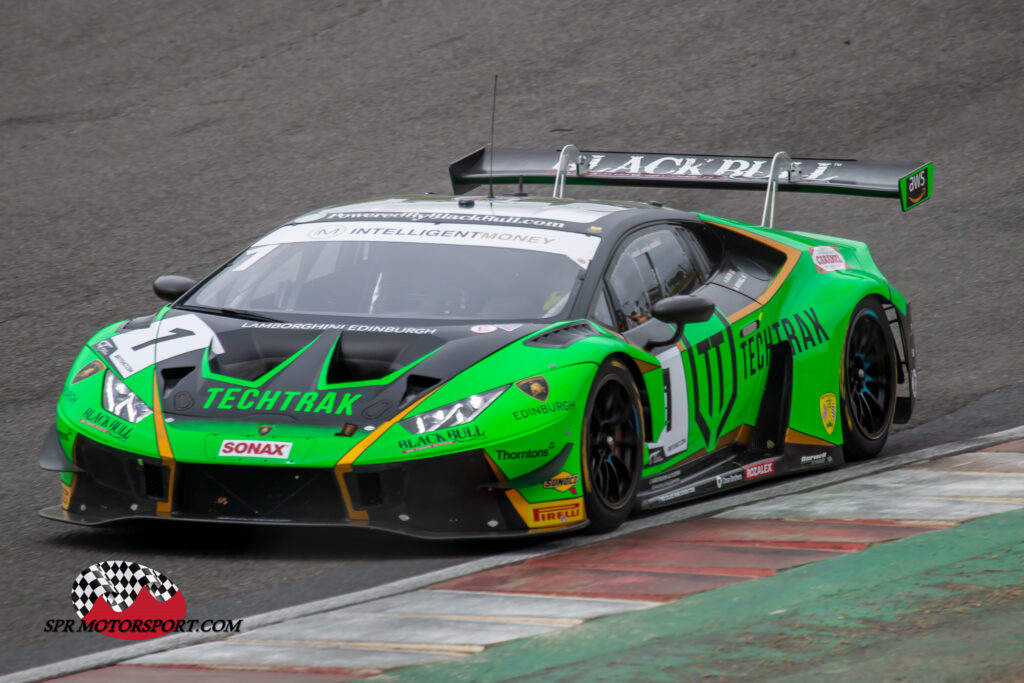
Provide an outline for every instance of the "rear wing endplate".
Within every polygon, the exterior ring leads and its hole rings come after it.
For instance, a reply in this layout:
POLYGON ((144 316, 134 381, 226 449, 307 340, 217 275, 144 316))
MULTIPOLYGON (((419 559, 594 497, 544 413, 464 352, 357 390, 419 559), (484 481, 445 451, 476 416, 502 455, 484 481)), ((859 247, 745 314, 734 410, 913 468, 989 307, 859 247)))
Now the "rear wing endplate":
POLYGON ((454 192, 460 195, 488 182, 500 183, 554 184, 554 198, 561 198, 566 184, 721 189, 767 191, 761 225, 771 227, 776 192, 810 192, 899 198, 904 212, 926 201, 931 195, 933 176, 932 163, 862 161, 846 159, 791 158, 784 151, 770 157, 716 156, 712 155, 582 151, 570 144, 558 151, 481 148, 449 166, 454 192))

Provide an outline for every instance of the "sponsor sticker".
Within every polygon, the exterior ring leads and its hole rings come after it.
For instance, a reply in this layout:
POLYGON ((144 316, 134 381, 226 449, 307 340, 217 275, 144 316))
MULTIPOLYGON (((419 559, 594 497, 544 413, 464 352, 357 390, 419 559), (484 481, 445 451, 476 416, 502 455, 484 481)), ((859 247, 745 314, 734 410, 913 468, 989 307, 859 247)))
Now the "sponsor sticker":
POLYGON ((495 325, 485 324, 483 325, 475 325, 470 328, 470 332, 481 334, 490 333, 495 331, 498 329, 495 325))
POLYGON ((816 246, 808 249, 811 254, 812 259, 818 272, 822 273, 842 270, 846 270, 848 266, 844 258, 838 250, 831 246, 816 246))
POLYGON ((544 482, 543 486, 547 489, 554 489, 560 492, 570 491, 574 496, 577 492, 575 487, 579 480, 579 475, 573 474, 563 471, 554 477, 544 482))
POLYGON ((328 212, 311 220, 284 226, 258 242, 253 248, 274 244, 321 241, 380 242, 420 244, 435 244, 517 249, 559 254, 567 257, 584 268, 588 266, 600 243, 600 236, 546 229, 546 227, 562 228, 566 223, 526 217, 409 212, 395 213, 382 212, 373 214, 349 212, 328 212), (357 221, 378 216, 383 222, 362 223, 357 221), (410 224, 420 220, 429 221, 431 226, 410 224))
POLYGON ((133 428, 130 424, 123 422, 105 411, 91 408, 86 408, 83 413, 84 417, 79 419, 79 422, 103 432, 113 437, 124 440, 131 436, 133 428))
POLYGON ((399 439, 396 445, 405 453, 453 444, 485 437, 485 432, 475 425, 444 429, 413 436, 406 439, 399 439))
POLYGON ((550 442, 547 449, 528 449, 512 451, 501 449, 494 449, 498 460, 508 461, 523 460, 545 457, 549 456, 550 452, 555 448, 554 442, 550 442))
POLYGON ((830 436, 835 428, 837 417, 837 402, 835 393, 828 393, 821 396, 819 402, 820 414, 824 428, 830 436))
POLYGON ((575 401, 555 401, 550 403, 546 403, 525 409, 513 411, 512 415, 517 421, 531 417, 573 410, 575 407, 575 401))
POLYGON ((659 464, 668 459, 664 449, 660 447, 653 447, 649 449, 648 461, 648 465, 651 466, 659 464))
POLYGON ((769 475, 774 473, 775 469, 773 460, 768 460, 744 466, 744 479, 750 480, 769 475))
POLYGON ((290 452, 293 444, 289 442, 263 441, 257 440, 229 440, 222 441, 218 455, 223 456, 252 457, 286 459, 290 456, 290 452))
POLYGON ((899 181, 901 204, 903 211, 907 211, 930 198, 933 181, 933 165, 929 163, 903 178, 899 181))
POLYGON ((257 412, 283 412, 320 413, 339 415, 352 415, 352 410, 356 402, 363 395, 337 391, 291 391, 247 389, 224 387, 209 387, 207 391, 207 396, 202 409, 257 411, 257 412))
POLYGON ((550 524, 566 522, 583 519, 583 514, 582 503, 578 502, 573 502, 560 504, 539 506, 532 509, 533 522, 538 523, 546 523, 550 524))
POLYGON ((717 489, 727 485, 738 482, 743 480, 744 476, 742 473, 736 472, 717 476, 716 477, 716 481, 717 489))
POLYGON ((679 489, 656 497, 650 500, 654 503, 662 503, 677 499, 695 493, 695 486, 690 486, 685 488, 679 489))
POLYGON ((830 460, 825 452, 816 454, 801 456, 800 463, 803 465, 818 465, 825 464, 830 460))

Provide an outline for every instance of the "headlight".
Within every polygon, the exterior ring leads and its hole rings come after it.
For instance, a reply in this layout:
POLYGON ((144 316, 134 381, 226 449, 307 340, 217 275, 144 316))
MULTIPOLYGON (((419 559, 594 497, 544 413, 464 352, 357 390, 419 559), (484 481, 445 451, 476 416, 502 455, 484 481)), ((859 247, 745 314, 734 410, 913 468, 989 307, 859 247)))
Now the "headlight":
POLYGON ((108 370, 105 375, 103 388, 102 407, 107 411, 122 419, 126 420, 132 423, 137 423, 152 413, 151 408, 134 394, 124 383, 108 370))
POLYGON ((412 434, 421 434, 468 423, 477 417, 510 386, 506 385, 486 392, 474 395, 404 420, 401 425, 412 434))

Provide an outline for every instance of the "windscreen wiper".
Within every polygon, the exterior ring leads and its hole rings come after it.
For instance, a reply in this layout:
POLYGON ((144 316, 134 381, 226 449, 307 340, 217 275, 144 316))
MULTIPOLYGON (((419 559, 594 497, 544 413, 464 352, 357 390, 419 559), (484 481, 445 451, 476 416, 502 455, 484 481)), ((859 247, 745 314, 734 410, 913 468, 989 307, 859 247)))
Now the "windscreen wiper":
POLYGON ((178 306, 179 309, 197 312, 211 313, 228 317, 264 322, 280 322, 282 321, 255 312, 229 308, 220 308, 186 304, 178 306))

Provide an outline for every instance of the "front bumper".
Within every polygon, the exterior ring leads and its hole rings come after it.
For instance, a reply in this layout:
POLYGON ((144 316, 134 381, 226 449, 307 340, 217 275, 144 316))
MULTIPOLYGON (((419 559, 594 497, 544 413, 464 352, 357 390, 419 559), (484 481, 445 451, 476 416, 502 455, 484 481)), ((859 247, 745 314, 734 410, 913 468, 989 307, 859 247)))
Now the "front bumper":
MULTIPOLYGON (((424 538, 450 538, 516 536, 573 530, 587 526, 587 520, 539 529, 529 527, 510 500, 510 494, 504 490, 481 449, 433 458, 380 465, 354 466, 344 472, 333 469, 277 466, 171 463, 118 450, 79 435, 75 441, 73 462, 64 457, 63 471, 75 472, 70 486, 65 484, 64 505, 41 509, 42 517, 77 524, 95 526, 135 519, 165 519, 250 524, 366 527, 424 538)), ((46 470, 59 461, 45 448, 39 459, 46 470)))

